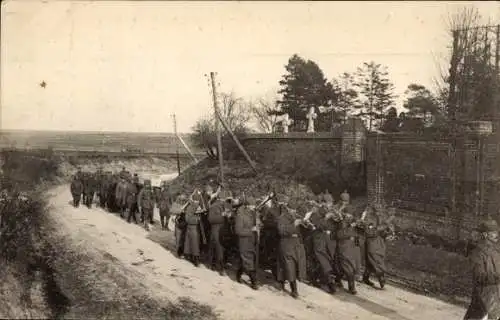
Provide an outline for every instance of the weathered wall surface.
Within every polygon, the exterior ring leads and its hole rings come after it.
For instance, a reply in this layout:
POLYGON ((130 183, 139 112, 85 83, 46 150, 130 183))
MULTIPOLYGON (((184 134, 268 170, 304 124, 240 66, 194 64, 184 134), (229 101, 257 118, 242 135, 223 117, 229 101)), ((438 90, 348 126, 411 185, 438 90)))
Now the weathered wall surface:
POLYGON ((484 158, 482 173, 484 184, 478 183, 481 173, 478 160, 479 152, 477 140, 464 139, 465 143, 459 144, 455 153, 451 140, 404 134, 370 134, 367 141, 367 194, 370 202, 384 203, 395 206, 398 214, 397 223, 399 227, 425 234, 438 234, 450 240, 462 239, 468 235, 481 216, 488 215, 498 218, 499 200, 499 180, 498 141, 495 136, 487 139, 481 153, 484 158), (480 215, 476 214, 477 206, 477 189, 484 199, 480 203, 480 215), (456 172, 456 180, 454 180, 454 168, 456 172))
POLYGON ((364 130, 350 130, 350 126, 344 126, 333 132, 323 132, 311 133, 299 132, 250 135, 242 139, 242 143, 252 159, 265 167, 272 168, 279 173, 293 176, 299 180, 304 181, 316 192, 321 192, 327 189, 334 194, 339 193, 345 188, 349 189, 352 194, 364 193, 366 186, 365 179, 364 154, 365 134, 364 130))

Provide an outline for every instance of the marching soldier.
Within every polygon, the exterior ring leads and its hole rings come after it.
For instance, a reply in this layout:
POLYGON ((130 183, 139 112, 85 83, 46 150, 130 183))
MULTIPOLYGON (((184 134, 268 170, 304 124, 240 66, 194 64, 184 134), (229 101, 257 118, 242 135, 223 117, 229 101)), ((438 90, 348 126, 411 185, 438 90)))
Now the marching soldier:
POLYGON ((296 208, 294 204, 290 204, 290 210, 284 206, 281 207, 281 214, 278 219, 277 224, 278 231, 280 238, 279 246, 278 275, 278 280, 280 283, 282 291, 286 280, 290 283, 292 297, 298 298, 297 280, 304 280, 306 277, 306 263, 305 250, 301 239, 299 227, 302 223, 302 219, 294 219, 295 208, 296 208))
POLYGON ((200 215, 202 211, 200 206, 201 202, 201 193, 195 193, 189 201, 189 204, 185 210, 185 216, 186 226, 184 246, 184 254, 186 258, 190 261, 196 266, 198 266, 200 262, 200 236, 199 231, 200 225, 200 215))
POLYGON ((276 275, 277 277, 276 271, 278 254, 279 236, 277 222, 280 215, 280 208, 276 197, 267 202, 261 212, 262 229, 261 234, 260 250, 262 258, 261 261, 263 266, 270 268, 277 281, 276 275))
POLYGON ((139 223, 138 222, 136 214, 137 209, 138 205, 138 191, 135 183, 129 183, 127 187, 127 209, 128 213, 127 220, 128 223, 131 223, 131 219, 133 219, 135 224, 139 223))
POLYGON ((208 221, 210 225, 209 258, 209 264, 211 268, 218 271, 221 275, 225 275, 224 264, 224 249, 222 242, 227 212, 226 212, 224 203, 230 196, 224 193, 220 196, 215 194, 216 199, 210 207, 208 214, 208 221))
POLYGON ((166 182, 163 182, 162 185, 159 197, 158 204, 160 219, 162 230, 168 229, 168 224, 170 217, 170 207, 172 204, 172 198, 168 189, 166 182))
POLYGON ((81 180, 76 174, 71 182, 70 189, 73 199, 73 204, 75 208, 79 207, 80 202, 83 190, 83 185, 81 180))
POLYGON ((83 188, 85 205, 90 209, 92 206, 93 201, 95 192, 96 190, 96 182, 95 178, 93 174, 89 172, 86 172, 84 176, 83 188))
POLYGON ((179 194, 176 199, 171 208, 171 214, 175 215, 175 230, 176 252, 179 258, 184 255, 184 246, 186 230, 187 226, 185 218, 185 210, 184 206, 189 205, 189 203, 183 204, 188 199, 184 194, 179 194))
POLYGON ((338 252, 338 262, 339 272, 337 276, 337 284, 340 283, 342 276, 346 278, 348 283, 348 289, 351 294, 356 294, 355 281, 358 270, 360 257, 359 247, 356 244, 356 237, 358 236, 356 228, 356 223, 352 214, 343 212, 338 218, 336 233, 337 246, 338 252))
POLYGON ((151 222, 153 220, 154 206, 154 196, 151 184, 151 180, 148 179, 144 181, 144 188, 140 192, 138 196, 138 205, 141 211, 144 216, 144 225, 147 231, 149 229, 148 222, 151 222))
POLYGON ((99 197, 99 201, 98 204, 101 208, 102 207, 101 204, 102 202, 100 198, 101 192, 100 192, 102 184, 103 184, 104 174, 102 166, 99 166, 95 174, 95 189, 97 197, 99 197))
MULTIPOLYGON (((334 215, 331 203, 328 205, 313 208, 313 212, 310 219, 315 228, 312 235, 313 250, 315 257, 319 264, 324 281, 328 286, 330 293, 335 293, 336 289, 335 281, 338 270, 335 269, 336 263, 337 244, 336 233, 336 224, 334 221, 334 215)), ((341 281, 338 279, 337 284, 341 281)))
POLYGON ((255 206, 255 199, 246 196, 243 200, 243 205, 238 208, 235 220, 235 232, 238 237, 239 261, 236 277, 237 282, 241 284, 241 278, 244 272, 250 277, 252 289, 256 290, 258 289, 256 268, 255 264, 256 260, 256 239, 255 232, 257 232, 256 217, 256 213, 253 209, 255 206))
POLYGON ((363 215, 371 213, 375 215, 374 219, 367 219, 367 221, 359 221, 359 227, 363 232, 365 239, 364 253, 365 261, 365 271, 363 275, 363 282, 368 285, 374 286, 374 283, 370 281, 370 275, 373 274, 378 278, 380 286, 383 289, 385 285, 385 274, 386 270, 385 266, 386 248, 386 239, 391 233, 390 227, 387 223, 382 221, 382 213, 378 208, 373 207, 367 209, 363 215))
POLYGON ((473 267, 472 269, 473 285, 471 302, 463 320, 471 320, 476 319, 487 320, 491 319, 500 320, 500 264, 499 229, 497 221, 490 219, 481 222, 476 230, 480 233, 480 239, 471 253, 470 259, 473 267))

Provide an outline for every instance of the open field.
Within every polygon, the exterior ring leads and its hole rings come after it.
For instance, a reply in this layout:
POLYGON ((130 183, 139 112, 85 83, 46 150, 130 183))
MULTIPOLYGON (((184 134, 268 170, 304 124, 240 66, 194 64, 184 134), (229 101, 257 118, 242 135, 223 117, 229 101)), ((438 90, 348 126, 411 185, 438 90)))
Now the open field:
MULTIPOLYGON (((104 152, 108 153, 125 151, 126 153, 175 154, 177 143, 179 143, 179 153, 182 155, 188 154, 173 133, 131 133, 109 132, 75 132, 53 131, 30 131, 2 130, 0 133, 0 148, 33 149, 40 149, 51 148, 56 151, 60 150, 69 152, 77 150, 81 152, 104 152)), ((190 134, 180 134, 180 135, 194 154, 204 154, 203 150, 196 148, 192 142, 190 134)))

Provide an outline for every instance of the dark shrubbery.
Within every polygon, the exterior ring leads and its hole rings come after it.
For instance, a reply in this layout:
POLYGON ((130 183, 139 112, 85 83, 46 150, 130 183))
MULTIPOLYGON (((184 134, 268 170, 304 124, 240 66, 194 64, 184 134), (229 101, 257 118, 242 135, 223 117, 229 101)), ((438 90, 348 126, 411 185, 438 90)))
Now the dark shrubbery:
MULTIPOLYGON (((51 256, 45 253, 51 251, 49 242, 45 241, 44 229, 47 224, 46 205, 43 195, 44 186, 48 186, 58 174, 58 162, 54 157, 51 150, 33 152, 33 153, 5 150, 1 154, 3 161, 1 181, 2 193, 0 208, 1 225, 0 230, 0 261, 5 266, 10 266, 9 270, 14 270, 18 280, 24 290, 21 294, 23 302, 30 306, 30 293, 31 283, 34 279, 35 272, 40 272, 43 280, 43 293, 50 309, 56 315, 60 305, 62 295, 54 279, 54 271, 49 260, 51 256)), ((5 279, 7 268, 2 268, 1 279, 5 279)))

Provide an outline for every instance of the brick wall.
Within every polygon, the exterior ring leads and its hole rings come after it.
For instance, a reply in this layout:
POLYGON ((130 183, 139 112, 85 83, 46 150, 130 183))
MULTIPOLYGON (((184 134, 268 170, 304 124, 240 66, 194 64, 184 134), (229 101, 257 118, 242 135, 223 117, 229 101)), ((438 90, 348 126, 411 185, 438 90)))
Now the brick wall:
POLYGON ((348 188, 353 194, 362 193, 366 187, 364 169, 364 152, 365 136, 364 131, 352 132, 341 127, 333 132, 322 132, 312 133, 298 132, 249 135, 242 139, 242 143, 252 159, 264 167, 271 167, 279 173, 291 175, 308 184, 318 193, 327 189, 334 194, 344 188, 348 188))
MULTIPOLYGON (((476 206, 477 172, 478 142, 466 137, 456 150, 457 164, 457 184, 453 180, 453 161, 454 157, 452 141, 444 138, 426 137, 407 134, 370 134, 367 139, 367 193, 369 202, 392 204, 397 210, 397 225, 402 229, 414 231, 423 234, 436 234, 450 240, 456 240, 467 236, 480 217, 475 214, 476 206), (454 195, 456 200, 456 206, 451 202, 454 195)), ((482 153, 484 157, 484 188, 481 214, 498 218, 497 212, 500 207, 499 194, 499 176, 498 141, 494 136, 485 141, 485 146, 482 153)))

